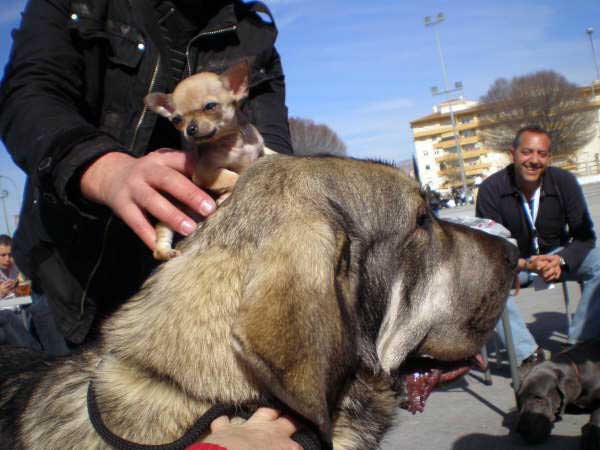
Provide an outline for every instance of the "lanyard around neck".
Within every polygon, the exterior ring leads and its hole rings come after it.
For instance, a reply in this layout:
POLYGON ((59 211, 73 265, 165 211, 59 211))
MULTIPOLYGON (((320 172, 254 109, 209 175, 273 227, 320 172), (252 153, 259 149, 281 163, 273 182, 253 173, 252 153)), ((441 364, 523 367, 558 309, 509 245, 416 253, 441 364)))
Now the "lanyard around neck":
POLYGON ((540 253, 539 243, 535 224, 537 217, 539 209, 540 197, 541 189, 539 186, 534 193, 530 201, 528 201, 524 194, 521 191, 521 196, 523 209, 529 225, 533 235, 532 244, 533 249, 536 254, 540 253))

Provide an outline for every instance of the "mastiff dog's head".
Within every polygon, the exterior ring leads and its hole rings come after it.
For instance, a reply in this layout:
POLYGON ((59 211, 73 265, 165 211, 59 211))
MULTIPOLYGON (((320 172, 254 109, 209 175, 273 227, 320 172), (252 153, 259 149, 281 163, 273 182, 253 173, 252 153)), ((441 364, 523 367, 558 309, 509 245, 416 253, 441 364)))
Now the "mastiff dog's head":
POLYGON ((242 174, 231 196, 203 226, 179 247, 183 255, 166 263, 148 283, 140 296, 125 306, 109 331, 111 354, 135 359, 183 387, 191 396, 217 402, 242 402, 257 394, 267 393, 316 425, 326 439, 330 439, 335 415, 348 380, 360 370, 373 374, 399 374, 407 367, 423 374, 423 385, 406 393, 409 410, 422 408, 422 399, 436 382, 450 377, 483 346, 502 310, 518 258, 516 248, 501 239, 439 220, 433 216, 417 184, 395 168, 381 163, 340 158, 275 156, 262 158, 242 174), (143 325, 128 317, 128 308, 145 318, 143 325))
MULTIPOLYGON (((231 221, 246 222, 249 218, 253 225, 233 226, 230 238, 247 240, 255 252, 237 319, 233 327, 233 342, 238 355, 279 399, 318 425, 325 434, 329 433, 331 414, 344 379, 359 366, 389 373, 399 370, 410 360, 425 361, 423 372, 435 373, 436 362, 463 361, 479 352, 502 311, 518 257, 516 248, 503 240, 460 226, 440 221, 433 216, 418 185, 396 169, 385 164, 329 157, 298 158, 276 157, 256 164, 241 180, 228 207, 231 221)), ((448 372, 457 369, 450 364, 442 364, 448 372)))

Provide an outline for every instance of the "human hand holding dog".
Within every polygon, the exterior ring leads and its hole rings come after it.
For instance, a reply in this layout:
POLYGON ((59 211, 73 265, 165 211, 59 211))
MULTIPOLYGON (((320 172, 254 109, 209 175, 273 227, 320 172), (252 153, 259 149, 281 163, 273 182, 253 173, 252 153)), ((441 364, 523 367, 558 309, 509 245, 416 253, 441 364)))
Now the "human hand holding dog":
POLYGON ((197 187, 190 179, 194 169, 195 162, 193 153, 163 148, 138 158, 119 152, 108 153, 97 159, 85 170, 80 180, 80 189, 83 196, 87 199, 107 206, 131 228, 151 250, 155 247, 156 231, 145 215, 150 214, 184 236, 189 235, 196 227, 196 223, 163 195, 167 194, 204 217, 215 211, 215 203, 208 193, 197 187))
MULTIPOLYGON (((234 423, 226 416, 219 417, 211 423, 211 432, 202 442, 214 444, 224 447, 228 450, 254 450, 258 449, 273 450, 302 450, 301 446, 289 437, 297 431, 296 425, 289 419, 280 415, 279 411, 264 407, 258 409, 248 420, 242 423, 234 423)), ((187 449, 194 449, 193 445, 187 449)))

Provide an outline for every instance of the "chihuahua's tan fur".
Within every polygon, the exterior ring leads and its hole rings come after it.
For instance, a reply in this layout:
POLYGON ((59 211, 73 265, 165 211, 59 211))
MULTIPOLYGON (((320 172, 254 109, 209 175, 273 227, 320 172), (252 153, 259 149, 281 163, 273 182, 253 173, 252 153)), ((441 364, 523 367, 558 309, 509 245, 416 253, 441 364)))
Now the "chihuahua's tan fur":
MULTIPOLYGON (((264 153, 263 139, 258 130, 239 114, 239 102, 248 95, 248 64, 245 60, 234 65, 221 75, 210 72, 201 72, 186 78, 178 84, 172 94, 157 92, 147 95, 144 100, 148 108, 168 119, 183 134, 186 150, 197 151, 198 159, 192 179, 195 184, 216 196, 218 205, 229 195, 238 175, 264 153)), ((172 247, 173 232, 164 223, 158 223, 156 227, 157 239, 153 257, 160 260, 167 260, 179 254, 172 247)))

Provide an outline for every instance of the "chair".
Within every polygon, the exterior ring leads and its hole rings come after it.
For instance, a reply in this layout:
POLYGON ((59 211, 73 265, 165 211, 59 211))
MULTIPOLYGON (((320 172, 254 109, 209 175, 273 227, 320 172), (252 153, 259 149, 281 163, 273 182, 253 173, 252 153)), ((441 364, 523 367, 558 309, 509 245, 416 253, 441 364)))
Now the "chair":
MULTIPOLYGON (((516 355, 513 337, 510 325, 507 311, 504 310, 501 317, 503 330, 505 337, 505 342, 512 381, 513 389, 516 396, 520 386, 519 366, 516 355)), ((567 332, 570 327, 572 319, 572 315, 570 311, 570 300, 567 283, 566 281, 562 281, 563 299, 565 304, 565 308, 567 321, 567 332)), ((481 351, 486 367, 484 374, 484 382, 488 385, 492 384, 491 372, 489 368, 486 344, 481 351)), ((582 283, 579 283, 581 290, 582 288, 582 283)), ((495 360, 499 361, 498 356, 495 360)), ((496 355, 498 355, 498 351, 496 351, 496 355)))

